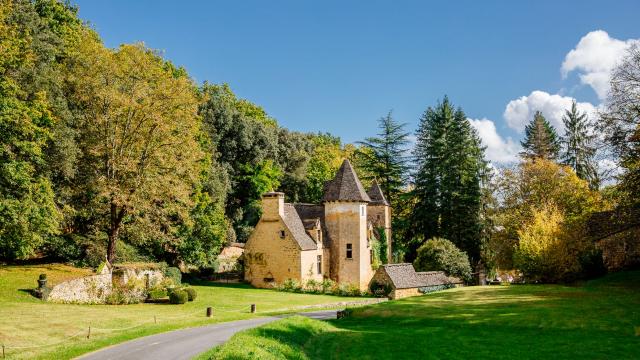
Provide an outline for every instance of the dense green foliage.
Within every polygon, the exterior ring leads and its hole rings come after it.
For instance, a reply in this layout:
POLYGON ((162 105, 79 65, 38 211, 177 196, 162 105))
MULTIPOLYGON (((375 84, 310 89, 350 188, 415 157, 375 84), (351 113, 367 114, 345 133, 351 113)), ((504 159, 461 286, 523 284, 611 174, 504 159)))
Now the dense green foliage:
POLYGON ((560 140, 555 129, 546 119, 540 111, 536 111, 533 118, 529 124, 525 126, 525 137, 521 144, 523 148, 521 155, 525 158, 540 158, 550 160, 554 160, 558 157, 560 150, 560 140))
POLYGON ((425 240, 434 237, 443 237, 452 241, 455 245, 468 254, 472 262, 477 262, 480 258, 483 222, 481 216, 482 182, 487 172, 483 149, 477 134, 470 124, 461 108, 456 109, 446 96, 441 103, 427 109, 420 120, 414 152, 416 160, 415 188, 413 192, 415 203, 411 217, 414 236, 408 246, 408 260, 415 258, 415 251, 425 240))
POLYGON ((451 242, 445 239, 439 238, 432 238, 427 241, 417 249, 417 256, 413 263, 416 271, 443 271, 448 275, 457 277, 466 281, 470 281, 472 271, 467 254, 459 249, 451 242))
POLYGON ((312 320, 300 317, 292 317, 236 334, 225 344, 201 355, 197 359, 384 359, 537 359, 546 358, 559 359, 598 358, 634 359, 640 351, 640 343, 637 339, 637 325, 640 321, 640 314, 635 310, 640 304, 640 272, 618 273, 580 286, 536 285, 473 287, 460 288, 353 309, 349 317, 331 321, 312 320))
POLYGON ((260 216, 260 197, 265 191, 285 190, 289 201, 320 202, 323 184, 334 175, 342 159, 353 152, 352 147, 343 147, 339 139, 327 134, 305 134, 284 130, 263 108, 235 95, 228 85, 195 84, 185 70, 163 59, 159 53, 140 44, 123 45, 115 49, 106 48, 96 33, 80 21, 75 8, 57 0, 3 0, 0 4, 0 112, 0 258, 12 260, 40 254, 95 266, 107 257, 112 261, 157 261, 203 267, 213 264, 223 244, 229 241, 245 241, 260 216))

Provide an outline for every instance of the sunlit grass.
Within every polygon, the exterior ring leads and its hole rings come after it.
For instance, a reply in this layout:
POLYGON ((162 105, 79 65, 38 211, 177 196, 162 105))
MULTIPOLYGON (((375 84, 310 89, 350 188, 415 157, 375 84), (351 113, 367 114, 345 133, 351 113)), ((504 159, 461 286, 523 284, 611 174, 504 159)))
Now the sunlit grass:
POLYGON ((0 344, 4 344, 9 358, 29 359, 45 358, 65 359, 96 349, 136 337, 174 329, 266 315, 272 312, 283 312, 305 305, 334 303, 353 299, 331 296, 286 293, 270 290, 256 289, 240 284, 215 284, 207 283, 191 284, 199 291, 196 301, 181 305, 156 304, 116 305, 80 305, 47 303, 33 297, 28 291, 36 287, 39 273, 46 273, 51 285, 67 279, 84 276, 92 271, 58 264, 33 266, 0 266, 0 344), (211 319, 204 317, 207 306, 214 307, 214 315, 211 319), (254 315, 249 312, 250 304, 257 304, 258 314, 254 315), (91 326, 91 337, 87 338, 91 326))
POLYGON ((640 271, 615 274, 576 286, 546 285, 531 285, 476 287, 461 288, 354 309, 351 317, 326 323, 300 318, 292 318, 238 334, 227 344, 206 354, 201 358, 268 359, 287 358, 304 359, 500 359, 640 359, 640 271))

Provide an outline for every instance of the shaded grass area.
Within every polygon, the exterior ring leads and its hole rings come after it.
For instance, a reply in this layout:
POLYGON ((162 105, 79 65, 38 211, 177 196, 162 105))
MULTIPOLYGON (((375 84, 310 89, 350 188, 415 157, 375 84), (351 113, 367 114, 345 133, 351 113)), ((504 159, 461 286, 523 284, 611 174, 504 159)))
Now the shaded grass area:
POLYGON ((294 317, 237 334, 226 344, 203 355, 201 359, 389 359, 395 358, 454 359, 482 358, 487 359, 578 359, 636 359, 640 357, 640 271, 614 274, 576 286, 546 285, 534 285, 461 288, 354 309, 351 318, 325 322, 294 317))
POLYGON ((156 304, 116 305, 87 305, 59 304, 43 302, 30 294, 30 289, 36 288, 38 275, 46 272, 50 286, 62 281, 91 274, 90 270, 58 264, 45 264, 28 266, 0 266, 0 344, 5 344, 7 359, 66 359, 107 346, 138 337, 181 328, 287 312, 298 306, 318 304, 326 304, 359 299, 322 295, 298 294, 259 289, 242 284, 218 284, 207 282, 194 282, 190 284, 199 292, 196 301, 181 305, 156 304), (205 312, 208 305, 214 308, 213 318, 206 318, 205 312), (250 304, 257 304, 258 314, 251 314, 249 310, 250 304), (90 325, 92 335, 87 339, 90 325))

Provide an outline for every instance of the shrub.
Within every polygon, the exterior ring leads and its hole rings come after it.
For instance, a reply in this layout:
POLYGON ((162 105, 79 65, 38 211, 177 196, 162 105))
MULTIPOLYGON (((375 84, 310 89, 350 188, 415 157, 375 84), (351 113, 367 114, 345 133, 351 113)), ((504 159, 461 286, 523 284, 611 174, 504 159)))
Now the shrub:
POLYGON ((392 290, 391 286, 387 284, 379 283, 377 281, 373 280, 370 284, 369 289, 371 293, 372 294, 376 296, 387 296, 392 290))
POLYGON ((313 279, 309 279, 305 285, 304 290, 309 293, 319 293, 322 291, 321 286, 321 282, 313 279))
POLYGON ((336 287, 336 283, 333 281, 329 279, 324 279, 321 283, 320 285, 322 293, 326 294, 330 294, 333 293, 336 287))
POLYGON ((112 305, 119 305, 136 304, 141 302, 145 298, 144 290, 137 287, 132 283, 122 286, 114 286, 110 294, 107 295, 105 299, 105 303, 112 305))
POLYGON ((190 287, 188 287, 183 290, 188 293, 188 301, 194 301, 197 297, 197 293, 195 289, 190 287))
POLYGON ((293 292, 300 292, 301 290, 301 286, 299 282, 297 280, 293 279, 286 279, 282 284, 279 289, 282 291, 293 292))
POLYGON ((152 300, 156 300, 161 299, 167 296, 167 292, 166 289, 162 288, 152 288, 150 291, 149 289, 148 298, 152 300))
POLYGON ((180 285, 181 283, 182 278, 182 274, 180 270, 176 267, 167 267, 164 271, 164 276, 172 280, 175 285, 180 285))
POLYGON ((448 240, 440 238, 433 238, 424 243, 417 251, 417 256, 414 262, 414 265, 417 271, 443 271, 449 275, 458 277, 466 281, 471 281, 471 268, 467 254, 456 247, 453 243, 448 240))
POLYGON ((185 304, 189 299, 189 295, 186 290, 179 289, 175 289, 169 293, 169 299, 171 304, 185 304))
POLYGON ((360 296, 363 294, 362 293, 357 285, 349 283, 351 284, 343 284, 339 285, 337 293, 337 295, 344 296, 360 296))

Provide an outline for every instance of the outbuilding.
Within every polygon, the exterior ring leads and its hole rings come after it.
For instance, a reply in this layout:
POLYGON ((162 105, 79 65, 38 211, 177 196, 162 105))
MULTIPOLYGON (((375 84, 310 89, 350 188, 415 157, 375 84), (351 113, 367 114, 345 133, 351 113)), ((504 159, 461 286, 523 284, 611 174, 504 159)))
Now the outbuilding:
POLYGON ((397 299, 412 296, 420 295, 431 292, 459 286, 464 283, 458 278, 447 276, 443 271, 416 272, 411 263, 400 263, 398 264, 386 264, 379 267, 371 280, 370 288, 375 293, 387 295, 391 299, 397 299))

